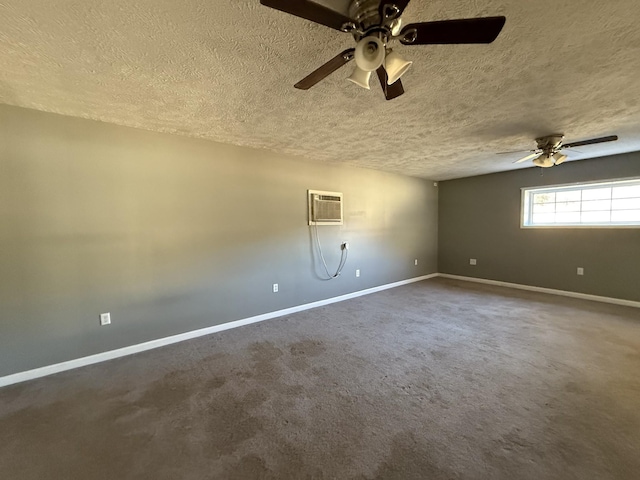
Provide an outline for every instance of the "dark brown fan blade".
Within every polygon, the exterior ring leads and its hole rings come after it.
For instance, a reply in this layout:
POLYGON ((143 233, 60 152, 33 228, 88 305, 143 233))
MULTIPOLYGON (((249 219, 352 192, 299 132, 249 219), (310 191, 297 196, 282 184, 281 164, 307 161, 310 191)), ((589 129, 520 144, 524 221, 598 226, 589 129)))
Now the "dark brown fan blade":
POLYGON ((609 142, 618 140, 618 135, 613 135, 609 136, 591 139, 583 141, 576 142, 563 144, 561 148, 563 149, 595 144, 609 142))
POLYGON ((348 23, 354 23, 354 21, 338 12, 330 9, 312 1, 306 0, 260 0, 261 4, 284 12, 302 18, 342 31, 342 26, 348 23))
POLYGON ((377 74, 381 84, 384 93, 387 100, 391 100, 400 96, 404 93, 404 89, 400 79, 390 85, 387 82, 388 76, 383 66, 382 66, 377 69, 377 74))
POLYGON ((452 20, 408 24, 402 30, 400 36, 401 43, 408 45, 447 44, 485 44, 493 42, 497 37, 505 24, 506 18, 502 16, 452 20))
POLYGON ((392 19, 400 17, 407 6, 410 0, 383 0, 380 4, 379 10, 381 18, 384 20, 387 19, 392 19))
POLYGON ((323 65, 293 86, 298 89, 307 90, 353 59, 354 57, 354 48, 351 48, 344 51, 323 65))

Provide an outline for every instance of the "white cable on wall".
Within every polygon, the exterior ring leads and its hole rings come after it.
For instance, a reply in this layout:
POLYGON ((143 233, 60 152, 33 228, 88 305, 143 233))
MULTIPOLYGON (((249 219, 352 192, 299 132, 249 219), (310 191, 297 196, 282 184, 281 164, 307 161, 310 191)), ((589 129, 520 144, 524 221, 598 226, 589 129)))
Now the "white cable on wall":
POLYGON ((324 280, 332 280, 338 277, 341 273, 346 263, 348 256, 348 244, 345 242, 341 244, 341 256, 339 264, 336 273, 332 275, 329 271, 323 254, 318 232, 318 228, 317 224, 313 224, 315 236, 323 266, 327 276, 324 280))

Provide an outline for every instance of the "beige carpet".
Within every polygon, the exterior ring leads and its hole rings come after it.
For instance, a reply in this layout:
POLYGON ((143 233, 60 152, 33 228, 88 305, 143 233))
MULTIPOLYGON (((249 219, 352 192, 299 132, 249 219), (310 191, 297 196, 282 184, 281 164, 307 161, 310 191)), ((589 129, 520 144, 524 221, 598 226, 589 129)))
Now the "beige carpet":
POLYGON ((640 310, 441 279, 434 279, 38 380, 0 389, 0 477, 8 479, 433 479, 640 479, 640 310))

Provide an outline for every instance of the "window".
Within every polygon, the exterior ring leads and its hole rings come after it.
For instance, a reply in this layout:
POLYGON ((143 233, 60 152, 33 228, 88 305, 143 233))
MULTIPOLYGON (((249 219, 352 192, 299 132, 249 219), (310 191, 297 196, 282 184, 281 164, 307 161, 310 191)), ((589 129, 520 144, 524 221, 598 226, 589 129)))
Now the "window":
POLYGON ((640 178, 592 183, 566 185, 537 188, 522 188, 522 227, 583 226, 614 227, 619 226, 640 226, 640 178))

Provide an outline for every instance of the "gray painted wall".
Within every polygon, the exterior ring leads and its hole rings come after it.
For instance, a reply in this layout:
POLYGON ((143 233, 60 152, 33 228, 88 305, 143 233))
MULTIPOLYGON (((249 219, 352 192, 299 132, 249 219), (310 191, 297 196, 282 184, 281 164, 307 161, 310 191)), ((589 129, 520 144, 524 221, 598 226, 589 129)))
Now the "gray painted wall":
POLYGON ((259 314, 336 296, 437 271, 437 191, 432 182, 375 171, 310 163, 267 152, 0 105, 0 376, 259 314), (320 235, 330 269, 338 265, 340 241, 349 240, 351 248, 344 274, 335 281, 323 281, 316 275, 320 271, 307 224, 306 189, 343 191, 345 206, 345 225, 320 227, 320 235), (109 311, 114 324, 102 328, 98 324, 98 314, 109 311), (271 293, 272 283, 279 283, 280 293, 271 293), (355 278, 355 268, 361 269, 362 277, 355 278))
POLYGON ((520 229, 521 201, 521 188, 597 180, 640 176, 640 152, 617 156, 565 163, 561 166, 543 170, 534 168, 440 182, 439 187, 439 272, 557 289, 631 300, 640 301, 640 228, 566 228, 520 229), (585 275, 581 277, 576 275, 577 267, 585 267, 585 275), (469 266, 469 258, 477 258, 477 266, 469 266))

